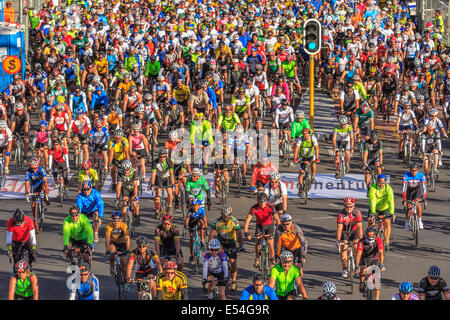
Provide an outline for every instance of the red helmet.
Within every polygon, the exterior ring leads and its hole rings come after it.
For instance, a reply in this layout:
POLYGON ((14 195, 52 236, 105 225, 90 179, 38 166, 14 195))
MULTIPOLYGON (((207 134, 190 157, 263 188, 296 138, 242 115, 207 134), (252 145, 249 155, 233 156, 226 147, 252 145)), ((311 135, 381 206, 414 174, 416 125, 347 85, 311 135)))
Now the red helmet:
POLYGON ((16 263, 16 270, 22 272, 23 272, 29 269, 29 265, 26 260, 21 260, 16 263))
POLYGON ((356 201, 353 197, 347 197, 346 199, 345 197, 344 204, 349 204, 354 205, 356 201))
POLYGON ((38 167, 39 165, 39 159, 37 157, 33 157, 30 162, 30 167, 34 169, 38 167))
POLYGON ((310 134, 311 132, 312 131, 308 128, 305 128, 304 130, 303 128, 302 134, 307 134, 305 133, 310 134))
POLYGON ((177 265, 175 261, 172 261, 171 260, 167 261, 164 265, 164 270, 171 269, 177 269, 177 265))
POLYGON ((172 223, 173 221, 173 216, 167 213, 162 216, 162 220, 163 222, 168 221, 172 223))
POLYGON ((91 168, 92 163, 90 162, 92 161, 86 160, 88 161, 84 161, 82 165, 82 168, 85 169, 91 168))

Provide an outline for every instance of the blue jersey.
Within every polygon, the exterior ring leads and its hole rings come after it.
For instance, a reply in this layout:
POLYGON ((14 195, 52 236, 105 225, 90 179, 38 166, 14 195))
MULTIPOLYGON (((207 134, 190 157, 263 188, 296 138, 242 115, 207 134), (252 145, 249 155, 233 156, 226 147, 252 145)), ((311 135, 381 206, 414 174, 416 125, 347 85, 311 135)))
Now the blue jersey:
POLYGON ((44 112, 46 121, 50 121, 50 117, 52 108, 57 105, 57 101, 55 100, 54 99, 52 104, 50 104, 47 102, 45 102, 42 106, 42 112, 43 114, 44 112))
POLYGON ((34 173, 32 168, 27 169, 26 173, 26 177, 25 181, 29 182, 31 186, 31 190, 33 193, 35 189, 42 185, 44 181, 44 177, 46 177, 46 172, 42 167, 38 167, 37 171, 35 172, 34 173))
MULTIPOLYGON (((76 295, 78 300, 94 300, 94 295, 99 296, 99 282, 97 278, 93 275, 91 273, 89 280, 85 283, 80 282, 79 286, 76 290, 76 295)), ((75 284, 75 279, 71 282, 75 284)), ((73 292, 71 289, 70 291, 71 295, 73 292)))
POLYGON ((423 191, 424 198, 426 198, 426 179, 425 175, 421 172, 417 172, 416 175, 412 175, 411 172, 408 172, 404 174, 403 181, 403 195, 405 200, 406 198, 406 193, 408 188, 417 188, 422 187, 423 191))
POLYGON ((192 209, 191 208, 188 212, 188 215, 191 214, 193 219, 202 219, 206 213, 204 208, 203 207, 199 207, 201 208, 196 212, 192 209))
POLYGON ((264 286, 263 291, 261 294, 256 293, 255 286, 251 285, 244 289, 241 295, 240 300, 278 300, 278 298, 274 290, 270 287, 266 285, 264 286))
POLYGON ((80 209, 81 213, 89 214, 98 211, 98 216, 103 219, 104 207, 104 203, 102 199, 99 191, 93 188, 89 196, 86 196, 83 191, 79 194, 76 200, 76 204, 80 209))

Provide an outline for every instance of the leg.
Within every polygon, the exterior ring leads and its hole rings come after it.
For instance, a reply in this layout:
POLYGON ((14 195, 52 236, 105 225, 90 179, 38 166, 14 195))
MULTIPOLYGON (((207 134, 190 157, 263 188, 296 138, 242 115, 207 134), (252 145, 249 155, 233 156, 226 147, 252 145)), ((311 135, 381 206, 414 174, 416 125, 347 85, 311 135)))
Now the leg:
POLYGON ((389 244, 391 229, 391 219, 387 218, 385 218, 384 221, 385 230, 384 234, 385 238, 385 243, 388 244, 389 244))

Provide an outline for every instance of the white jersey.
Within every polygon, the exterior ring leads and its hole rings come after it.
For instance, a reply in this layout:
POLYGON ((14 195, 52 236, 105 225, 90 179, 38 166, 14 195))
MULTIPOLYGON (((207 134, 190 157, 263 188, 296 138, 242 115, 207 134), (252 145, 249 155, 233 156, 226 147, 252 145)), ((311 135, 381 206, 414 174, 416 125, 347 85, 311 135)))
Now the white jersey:
POLYGON ((399 125, 404 126, 409 126, 414 124, 414 121, 413 121, 416 117, 413 111, 411 109, 408 115, 404 111, 399 114, 399 116, 400 120, 399 125))
POLYGON ((269 204, 270 203, 275 206, 283 202, 283 200, 282 196, 287 196, 287 189, 286 184, 281 181, 280 180, 278 184, 279 188, 275 189, 270 186, 270 182, 264 186, 264 193, 268 196, 269 200, 269 204))
POLYGON ((10 129, 8 128, 6 128, 5 132, 1 132, 0 135, 0 147, 6 147, 9 142, 12 141, 12 133, 10 129))
POLYGON ((279 124, 285 124, 290 122, 291 124, 294 120, 294 118, 293 109, 289 106, 284 110, 281 106, 277 108, 275 112, 275 117, 274 121, 275 121, 276 128, 279 128, 279 124))

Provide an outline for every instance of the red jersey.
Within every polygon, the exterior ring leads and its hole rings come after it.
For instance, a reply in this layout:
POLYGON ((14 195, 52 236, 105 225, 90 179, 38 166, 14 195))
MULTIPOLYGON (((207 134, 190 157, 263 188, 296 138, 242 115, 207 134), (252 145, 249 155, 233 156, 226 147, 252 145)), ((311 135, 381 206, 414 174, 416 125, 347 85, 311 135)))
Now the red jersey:
POLYGON ((259 225, 270 225, 274 223, 273 215, 276 213, 275 207, 271 204, 267 203, 265 207, 261 208, 258 204, 253 205, 250 209, 249 214, 255 216, 256 218, 256 223, 259 225))
POLYGON ((270 178, 271 174, 278 171, 277 167, 271 162, 269 162, 269 165, 265 167, 260 163, 259 163, 253 168, 252 175, 251 186, 255 186, 256 185, 256 181, 259 181, 265 185, 266 184, 270 181, 270 178))
POLYGON ((344 231, 355 231, 358 222, 362 222, 363 220, 362 215, 360 211, 356 209, 352 211, 349 215, 345 210, 346 209, 342 209, 339 213, 337 219, 337 224, 344 224, 343 232, 344 231))
POLYGON ((60 131, 67 131, 68 129, 68 125, 70 122, 70 120, 68 114, 64 112, 62 112, 60 116, 56 113, 51 115, 50 121, 53 121, 54 124, 56 129, 57 129, 60 131))
POLYGON ((74 119, 72 120, 69 126, 73 131, 74 133, 79 134, 85 134, 89 133, 90 129, 90 121, 88 117, 86 115, 82 115, 82 119, 80 120, 78 117, 78 116, 74 119))
POLYGON ((49 151, 49 155, 53 156, 53 160, 58 163, 65 162, 64 155, 67 155, 68 153, 67 149, 66 148, 58 149, 60 150, 50 149, 49 151))
POLYGON ((373 244, 369 244, 364 236, 363 238, 358 241, 357 250, 359 251, 363 251, 362 254, 362 258, 371 258, 378 259, 380 250, 384 250, 384 246, 383 242, 381 238, 376 237, 374 242, 373 244))
POLYGON ((7 223, 7 230, 8 232, 12 232, 12 240, 18 242, 27 242, 30 237, 30 231, 35 229, 33 220, 30 218, 26 216, 24 216, 24 220, 21 226, 18 226, 14 224, 13 218, 10 218, 7 223))

